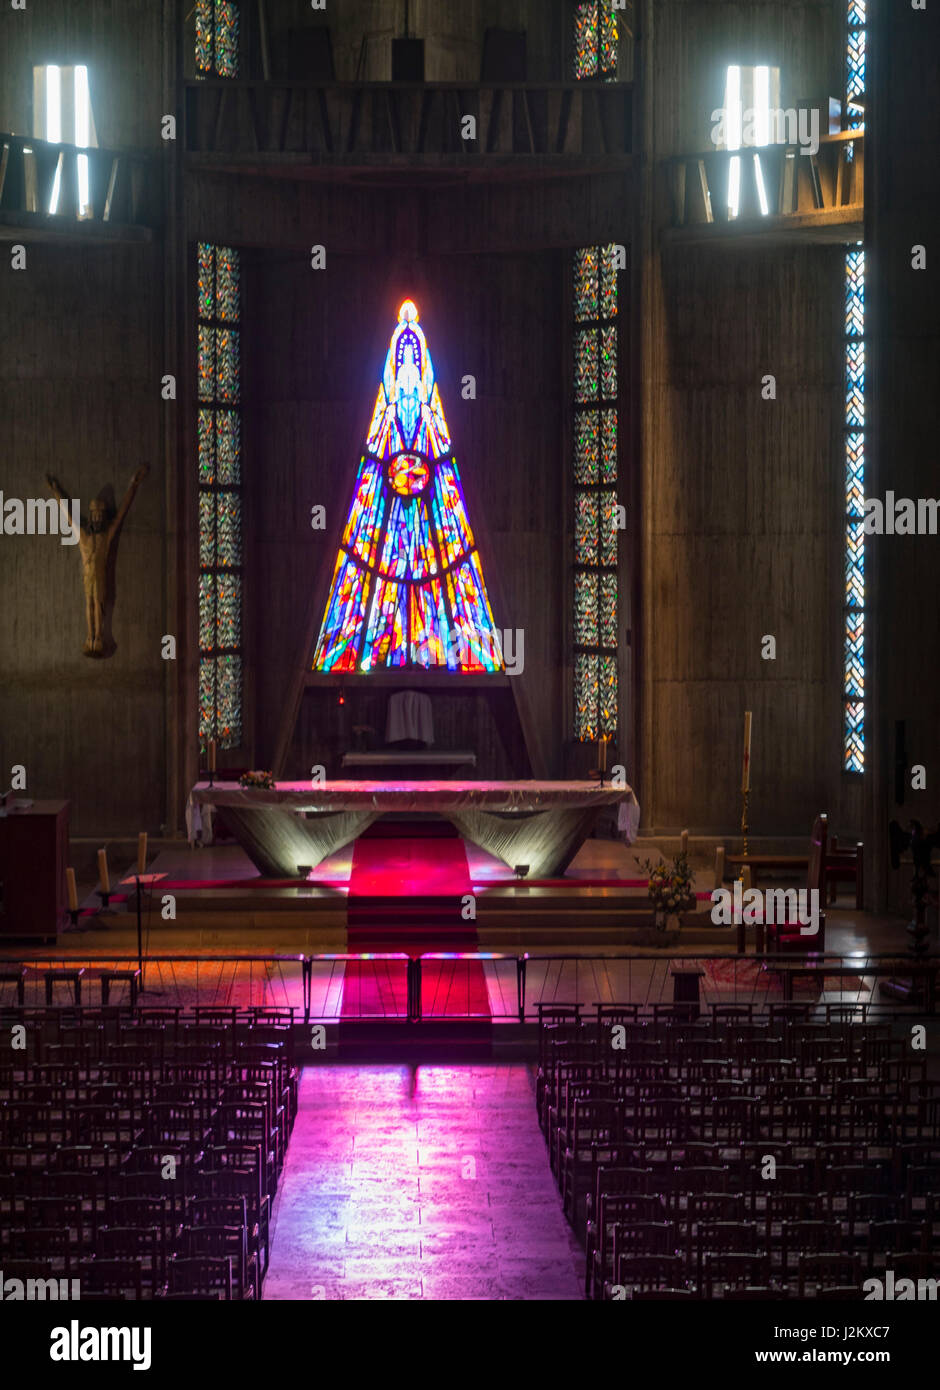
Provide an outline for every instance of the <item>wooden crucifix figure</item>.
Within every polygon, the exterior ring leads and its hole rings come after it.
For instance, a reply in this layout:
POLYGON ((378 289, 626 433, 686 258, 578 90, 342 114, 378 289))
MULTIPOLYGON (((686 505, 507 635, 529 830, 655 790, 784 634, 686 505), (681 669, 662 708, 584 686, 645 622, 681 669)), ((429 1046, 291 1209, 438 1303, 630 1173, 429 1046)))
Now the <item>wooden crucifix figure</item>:
MULTIPOLYGON (((111 613, 114 605, 116 556, 121 529, 140 484, 150 471, 147 465, 142 465, 136 472, 117 511, 113 513, 101 495, 90 501, 88 519, 80 522, 78 543, 82 566, 87 634, 83 649, 86 656, 100 659, 110 657, 117 648, 110 631, 111 613)), ((46 481, 60 504, 65 500, 65 494, 58 480, 53 475, 47 475, 46 481)))

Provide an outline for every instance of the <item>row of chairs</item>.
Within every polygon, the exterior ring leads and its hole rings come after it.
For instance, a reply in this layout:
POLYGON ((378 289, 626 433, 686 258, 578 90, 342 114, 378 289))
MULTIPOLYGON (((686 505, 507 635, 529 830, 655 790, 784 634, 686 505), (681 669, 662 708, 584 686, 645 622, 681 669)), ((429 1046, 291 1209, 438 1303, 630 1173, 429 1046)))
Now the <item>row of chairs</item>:
POLYGON ((0 1066, 0 1260, 6 1278, 78 1277, 83 1298, 259 1298, 269 1255, 270 1213, 296 1112, 297 1072, 290 1061, 290 1040, 277 1021, 244 1018, 223 1026, 224 1042, 216 1019, 153 1020, 127 1028, 117 1019, 110 1047, 84 1049, 89 1030, 96 1040, 110 1023, 84 1018, 62 1028, 60 1021, 42 1018, 24 1054, 0 1066), (118 1040, 136 1032, 137 1039, 126 1045, 118 1040))
POLYGON ((591 1018, 553 1016, 540 1028, 539 1117, 567 1215, 586 1243, 585 1290, 592 1297, 653 1296, 815 1296, 826 1287, 860 1298, 863 1276, 908 1267, 922 1278, 940 1233, 940 1207, 935 1199, 940 1173, 940 1085, 928 1076, 923 1057, 885 1026, 860 1027, 843 1016, 822 1027, 793 1012, 776 1021, 777 1033, 731 1013, 720 1028, 708 1021, 620 1019, 615 1004, 591 1018))

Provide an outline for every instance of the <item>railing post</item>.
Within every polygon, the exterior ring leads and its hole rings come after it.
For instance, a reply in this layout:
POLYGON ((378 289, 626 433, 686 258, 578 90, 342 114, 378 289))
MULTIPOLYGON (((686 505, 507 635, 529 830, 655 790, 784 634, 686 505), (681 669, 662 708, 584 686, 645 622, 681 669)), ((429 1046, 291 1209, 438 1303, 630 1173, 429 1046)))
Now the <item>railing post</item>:
POLYGON ((526 962, 526 956, 516 957, 517 987, 517 996, 518 1014, 520 1023, 525 1023, 526 962))
POLYGON ((422 974, 420 957, 408 958, 407 979, 408 1015, 409 1021, 419 1022, 422 1016, 421 1005, 421 982, 422 974))

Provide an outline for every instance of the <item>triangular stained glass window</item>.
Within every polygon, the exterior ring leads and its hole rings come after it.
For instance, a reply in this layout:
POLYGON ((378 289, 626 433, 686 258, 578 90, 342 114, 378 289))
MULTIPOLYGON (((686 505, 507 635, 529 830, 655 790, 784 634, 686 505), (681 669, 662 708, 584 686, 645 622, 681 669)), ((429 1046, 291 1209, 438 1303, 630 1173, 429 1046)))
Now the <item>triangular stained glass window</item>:
POLYGON ((313 664, 314 670, 344 672, 405 667, 475 672, 504 670, 503 658, 455 458, 430 355, 414 302, 403 302, 391 340, 333 576, 313 664))

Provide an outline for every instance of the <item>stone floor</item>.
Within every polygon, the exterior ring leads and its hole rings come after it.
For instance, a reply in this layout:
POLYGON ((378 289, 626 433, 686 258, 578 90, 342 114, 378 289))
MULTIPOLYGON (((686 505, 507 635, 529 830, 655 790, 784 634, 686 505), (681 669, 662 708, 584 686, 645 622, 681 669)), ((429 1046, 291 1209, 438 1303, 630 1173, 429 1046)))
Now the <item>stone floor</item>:
POLYGON ((563 1215, 534 1109, 534 1072, 528 1065, 323 1065, 305 1068, 300 1085, 299 1108, 275 1207, 271 1262, 263 1290, 266 1299, 573 1300, 580 1298, 584 1258, 563 1215))

